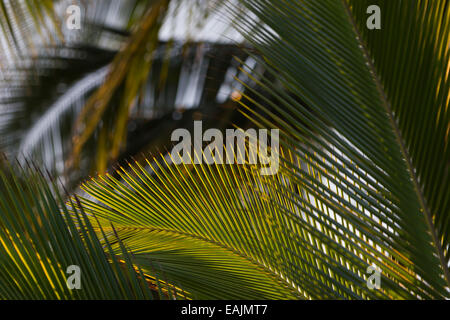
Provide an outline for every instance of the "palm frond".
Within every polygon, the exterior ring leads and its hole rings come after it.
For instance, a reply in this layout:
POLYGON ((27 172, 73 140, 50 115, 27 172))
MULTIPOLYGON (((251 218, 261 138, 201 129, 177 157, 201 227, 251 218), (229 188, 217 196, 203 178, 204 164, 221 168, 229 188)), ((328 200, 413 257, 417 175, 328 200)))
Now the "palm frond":
MULTIPOLYGON (((221 299, 246 298, 274 299, 285 298, 305 298, 300 290, 284 271, 277 268, 273 263, 280 260, 279 254, 292 254, 287 247, 283 248, 283 239, 274 237, 273 233, 281 236, 275 212, 252 189, 258 183, 263 183, 254 172, 222 167, 211 168, 205 167, 193 168, 165 167, 169 164, 163 159, 158 162, 147 162, 147 169, 137 164, 131 167, 132 174, 124 170, 117 173, 127 187, 119 180, 109 175, 84 184, 83 189, 104 205, 85 199, 81 199, 82 206, 90 213, 95 213, 102 225, 108 221, 113 222, 118 233, 138 261, 143 261, 144 257, 150 257, 156 270, 163 271, 174 279, 178 279, 188 293, 197 298, 217 298, 221 299), (239 184, 240 175, 249 176, 249 180, 239 184), (239 178, 232 178, 232 172, 239 178)), ((292 270, 291 262, 286 261, 286 270, 292 270)), ((149 266, 139 264, 149 271, 149 266)))
POLYGON ((140 269, 131 263, 130 254, 123 245, 116 251, 118 255, 113 252, 107 239, 102 244, 87 216, 82 209, 70 212, 55 187, 47 183, 41 173, 33 169, 12 168, 5 161, 0 172, 0 282, 0 299, 62 300, 69 299, 152 299, 158 297, 158 283, 146 278, 140 269), (70 290, 67 284, 71 273, 66 273, 70 266, 80 267, 80 289, 70 290))
MULTIPOLYGON (((408 269, 401 264, 411 263, 384 244, 382 252, 373 247, 365 237, 376 240, 369 230, 363 229, 361 234, 346 223, 342 225, 333 210, 321 211, 322 206, 311 204, 311 195, 307 184, 292 180, 290 168, 276 176, 262 177, 258 167, 209 166, 182 167, 172 166, 164 159, 153 162, 148 161, 145 168, 137 163, 128 170, 123 169, 117 173, 117 178, 109 175, 100 177, 84 184, 83 189, 96 200, 80 199, 86 211, 97 216, 102 226, 113 221, 120 236, 133 252, 137 260, 150 256, 170 278, 178 279, 193 297, 236 298, 253 294, 253 298, 380 298, 395 297, 412 298, 415 292, 422 294, 439 295, 434 290, 422 285, 408 269), (383 278, 384 287, 382 291, 371 291, 366 284, 366 270, 373 262, 383 266, 386 272, 383 278), (229 291, 222 292, 224 278, 231 284, 229 278, 235 279, 229 291), (245 292, 251 278, 251 286, 256 292, 245 292), (180 272, 187 268, 189 279, 184 278, 180 272), (243 275, 236 279, 236 273, 243 275), (221 274, 226 270, 228 276, 221 274)), ((144 264, 143 269, 150 272, 149 266, 144 264)), ((305 170, 299 162, 298 171, 305 170)))
MULTIPOLYGON (((105 82, 88 102, 79 115, 75 129, 73 160, 76 165, 83 146, 94 132, 112 98, 114 93, 121 84, 125 81, 125 93, 124 102, 120 104, 119 116, 116 118, 117 122, 114 127, 116 133, 113 138, 112 149, 112 157, 117 158, 126 130, 129 110, 134 102, 138 92, 147 79, 151 64, 151 59, 145 59, 146 55, 152 54, 158 42, 158 35, 164 14, 169 4, 168 0, 161 0, 149 8, 137 29, 130 39, 127 45, 116 57, 112 65, 112 70, 105 82)), ((99 171, 105 171, 106 167, 98 167, 99 171)))
POLYGON ((384 98, 384 103, 408 169, 416 195, 420 202, 421 212, 425 217, 449 286, 450 276, 448 269, 450 265, 450 180, 449 166, 450 152, 448 137, 450 129, 450 112, 448 107, 450 100, 450 81, 449 77, 450 59, 450 13, 448 1, 437 1, 430 5, 424 1, 408 5, 404 0, 399 6, 387 1, 378 3, 382 11, 388 13, 384 20, 384 27, 378 32, 370 32, 364 27, 363 12, 365 6, 369 6, 369 1, 350 1, 348 7, 354 20, 355 29, 362 44, 366 55, 371 58, 370 69, 375 73, 380 93, 384 98), (396 17, 402 17, 401 22, 396 26, 390 21, 396 17), (384 49, 395 46, 396 50, 387 56, 384 49))
MULTIPOLYGON (((280 80, 286 89, 305 103, 297 103, 263 79, 258 83, 279 98, 279 104, 271 106, 278 111, 272 114, 272 119, 293 142, 299 156, 306 158, 316 174, 297 178, 310 183, 310 193, 321 205, 325 205, 343 218, 353 228, 375 228, 379 234, 368 243, 381 252, 380 248, 395 249, 394 260, 401 261, 400 255, 411 260, 407 268, 417 273, 416 277, 446 297, 450 281, 448 274, 448 218, 449 206, 448 170, 444 170, 448 157, 448 143, 445 132, 448 128, 448 113, 443 111, 448 104, 448 77, 444 71, 448 66, 448 31, 449 13, 444 1, 414 3, 406 1, 397 2, 377 1, 383 13, 384 28, 370 32, 366 27, 368 1, 303 1, 296 3, 277 1, 243 1, 247 12, 231 7, 242 18, 239 27, 245 33, 251 23, 258 26, 247 38, 261 53, 267 66, 280 80), (428 79, 425 95, 419 88, 424 78, 428 79), (398 29, 395 21, 406 20, 411 22, 398 29), (423 165, 436 160, 436 169, 423 165), (418 91, 423 101, 415 101, 413 97, 418 91), (253 21, 249 17, 248 12, 253 13, 253 21), (311 127, 319 134, 311 134, 311 127)), ((249 116, 259 118, 252 109, 248 111, 249 116)))

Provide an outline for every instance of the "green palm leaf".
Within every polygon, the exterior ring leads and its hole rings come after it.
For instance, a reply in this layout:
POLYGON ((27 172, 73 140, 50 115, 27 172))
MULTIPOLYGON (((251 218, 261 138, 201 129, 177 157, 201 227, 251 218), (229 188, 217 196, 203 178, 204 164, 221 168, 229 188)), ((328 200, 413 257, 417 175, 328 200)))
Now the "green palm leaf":
MULTIPOLYGON (((273 258, 270 248, 261 243, 271 234, 261 233, 259 228, 269 228, 270 211, 261 211, 258 216, 254 216, 255 211, 246 206, 255 205, 253 198, 248 204, 242 199, 247 195, 252 196, 247 187, 237 184, 224 167, 212 171, 205 167, 198 172, 190 173, 179 168, 164 168, 161 163, 149 164, 158 173, 154 178, 141 166, 132 167, 134 176, 124 170, 119 173, 130 188, 123 186, 121 182, 111 176, 104 177, 84 185, 85 191, 103 202, 105 207, 87 199, 81 199, 81 203, 87 212, 96 214, 102 226, 113 222, 120 237, 131 249, 137 261, 143 261, 144 257, 149 257, 153 263, 154 272, 162 279, 160 272, 164 272, 172 279, 178 279, 186 291, 194 298, 229 298, 262 298, 267 299, 300 297, 301 293, 279 270, 273 269, 269 262, 273 258), (217 183, 213 190, 212 183, 217 183)), ((152 272, 148 265, 139 264, 148 272, 152 272)), ((275 239, 267 238, 273 246, 277 245, 275 239)), ((240 170, 236 174, 246 174, 240 170)))
POLYGON ((157 284, 150 279, 146 281, 142 271, 130 263, 130 254, 123 245, 117 251, 119 255, 114 255, 108 241, 101 243, 85 213, 81 210, 70 214, 54 186, 48 185, 41 174, 31 169, 24 170, 15 168, 14 171, 6 165, 0 172, 0 281, 0 299, 27 299, 36 300, 47 299, 51 300, 72 299, 150 299, 158 297, 157 284), (66 273, 70 266, 79 266, 81 289, 70 290, 66 284, 71 273, 66 273))
MULTIPOLYGON (((444 295, 449 295, 444 288, 450 284, 448 272, 449 178, 447 169, 449 156, 447 136, 448 124, 448 77, 445 71, 449 66, 448 45, 448 32, 449 14, 446 1, 425 2, 389 1, 377 1, 383 15, 383 26, 381 30, 369 31, 366 26, 368 1, 301 1, 297 3, 281 1, 244 1, 246 8, 255 15, 256 32, 247 38, 263 53, 266 64, 279 79, 283 86, 306 103, 298 103, 277 90, 266 80, 262 79, 260 83, 278 97, 281 104, 272 106, 278 113, 272 116, 289 137, 299 138, 296 147, 309 158, 313 168, 323 174, 325 178, 308 177, 314 197, 329 205, 338 206, 332 209, 349 217, 366 220, 369 228, 377 228, 379 241, 412 260, 412 265, 407 267, 418 273, 418 278, 444 295), (310 134, 312 126, 319 134, 310 134), (346 214, 342 205, 349 207, 346 214), (427 79, 426 85, 422 85, 423 79, 427 79)), ((244 33, 249 20, 245 12, 240 26, 244 33)))

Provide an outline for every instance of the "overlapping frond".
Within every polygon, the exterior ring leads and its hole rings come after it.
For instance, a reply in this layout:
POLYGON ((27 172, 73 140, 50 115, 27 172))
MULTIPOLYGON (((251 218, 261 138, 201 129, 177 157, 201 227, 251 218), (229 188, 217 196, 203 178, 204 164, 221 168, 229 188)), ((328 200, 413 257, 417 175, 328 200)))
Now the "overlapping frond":
MULTIPOLYGON (((378 1, 383 15, 383 31, 371 31, 366 28, 368 2, 324 1, 305 1, 293 2, 281 1, 242 1, 246 11, 230 6, 241 18, 239 26, 248 39, 261 53, 265 64, 277 78, 282 86, 304 102, 300 103, 278 89, 266 78, 258 82, 277 98, 277 103, 268 101, 273 111, 271 121, 260 119, 255 111, 249 109, 247 114, 265 125, 278 125, 297 150, 297 154, 305 156, 314 173, 303 176, 294 172, 294 178, 309 184, 309 191, 324 210, 331 210, 343 220, 338 224, 350 226, 363 235, 369 229, 373 237, 362 236, 362 240, 377 250, 374 254, 384 273, 390 272, 384 264, 386 259, 398 261, 422 283, 417 285, 430 293, 447 296, 445 277, 448 285, 448 262, 443 259, 443 248, 448 248, 445 236, 446 224, 442 222, 448 219, 448 173, 444 164, 449 162, 445 128, 448 124, 448 76, 444 70, 448 63, 448 40, 448 9, 443 2, 378 1), (407 31, 408 24, 399 29, 396 21, 416 22, 415 32, 407 31), (425 87, 427 94, 418 89, 424 78, 431 80, 425 87), (436 160, 437 167, 419 167, 436 160), (245 33, 252 24, 258 25, 251 34, 245 33), (429 175, 445 174, 436 180, 429 175), (423 102, 411 97, 420 95, 423 102), (426 151, 428 146, 435 154, 426 151), (403 32, 411 38, 404 39, 403 32), (372 56, 368 48, 375 51, 372 56), (434 203, 433 211, 428 207, 434 203)), ((261 110, 271 113, 265 106, 260 105, 261 110)), ((348 244, 354 248, 360 240, 348 244)))
POLYGON ((442 293, 420 282, 411 268, 412 261, 387 244, 392 240, 382 234, 381 228, 368 215, 366 219, 348 213, 353 207, 349 204, 327 203, 317 196, 309 177, 321 179, 325 176, 315 169, 306 155, 301 157, 290 155, 281 172, 275 176, 261 176, 259 168, 248 166, 173 166, 163 160, 147 161, 145 168, 137 163, 118 172, 116 177, 109 175, 101 176, 84 184, 83 189, 96 200, 80 199, 86 211, 96 215, 103 226, 113 221, 120 236, 133 252, 146 272, 162 272, 179 281, 192 297, 230 298, 248 296, 268 298, 340 298, 344 299, 437 297, 442 293), (374 263, 383 268, 383 289, 378 291, 367 288, 367 267, 374 263), (145 258, 152 258, 153 263, 141 264, 145 258))
POLYGON ((450 265, 450 150, 449 146, 450 118, 449 104, 450 100, 450 18, 449 1, 417 1, 413 3, 402 1, 395 3, 391 1, 349 1, 349 8, 355 24, 355 29, 368 57, 371 62, 370 67, 376 75, 381 96, 385 96, 386 111, 392 118, 393 128, 407 162, 408 170, 414 185, 416 195, 419 199, 421 209, 433 234, 433 241, 438 249, 441 262, 446 268, 447 283, 450 283, 450 275, 447 270, 450 265), (378 4, 384 15, 382 29, 376 32, 371 32, 365 27, 364 12, 368 6, 378 4))
POLYGON ((81 210, 69 211, 54 187, 48 184, 40 173, 30 169, 12 169, 4 162, 0 172, 0 281, 0 299, 17 300, 28 299, 32 300, 91 299, 152 299, 158 297, 158 283, 151 280, 147 281, 141 270, 131 263, 130 254, 123 245, 116 251, 118 255, 113 252, 108 241, 101 243, 99 239, 105 238, 96 234, 86 214, 81 210), (69 289, 70 277, 76 269, 70 269, 71 265, 78 267, 81 288, 69 289))
MULTIPOLYGON (((100 201, 102 205, 87 199, 81 199, 81 203, 87 212, 95 214, 103 225, 110 221, 114 224, 119 235, 132 250, 135 257, 141 261, 146 257, 153 258, 153 268, 169 275, 171 279, 178 279, 186 291, 196 298, 293 298, 302 296, 298 288, 287 275, 272 264, 277 259, 275 250, 282 244, 270 234, 275 231, 271 223, 277 224, 276 217, 258 195, 248 189, 256 182, 248 180, 246 185, 239 182, 240 175, 249 175, 256 179, 255 173, 248 173, 240 169, 230 171, 224 167, 211 168, 198 166, 193 173, 186 167, 166 167, 164 159, 152 164, 148 161, 148 170, 137 164, 131 168, 131 173, 124 170, 118 173, 126 185, 109 175, 86 183, 83 189, 100 201), (155 172, 157 176, 152 176, 149 171, 155 172)), ((289 269, 293 266, 285 266, 289 269)))

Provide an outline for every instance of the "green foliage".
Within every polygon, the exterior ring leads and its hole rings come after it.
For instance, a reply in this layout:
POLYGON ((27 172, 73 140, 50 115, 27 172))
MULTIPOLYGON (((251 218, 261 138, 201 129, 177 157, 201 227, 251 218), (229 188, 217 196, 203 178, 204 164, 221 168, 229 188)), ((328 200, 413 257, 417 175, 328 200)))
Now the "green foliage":
MULTIPOLYGON (((234 16, 233 25, 253 48, 248 53, 257 63, 258 69, 241 68, 248 79, 238 79, 244 88, 240 101, 242 114, 258 127, 281 129, 280 173, 273 176, 261 176, 255 166, 174 166, 166 156, 135 163, 112 174, 101 175, 83 184, 82 189, 87 193, 64 204, 54 186, 48 186, 41 175, 29 170, 14 175, 10 169, 2 169, 0 188, 0 283, 0 298, 51 298, 152 298, 157 290, 162 296, 208 299, 449 299, 450 229, 449 126, 450 11, 447 1, 367 0, 241 0, 237 3, 224 2, 225 9, 234 16), (68 291, 65 285, 64 267, 69 264, 79 264, 89 280, 82 291, 68 291), (374 3, 381 8, 382 30, 368 30, 366 8, 374 3), (367 267, 374 264, 382 270, 381 288, 373 291, 367 287, 367 267)), ((151 72, 152 64, 145 60, 146 43, 155 51, 160 10, 166 12, 167 1, 155 2, 157 7, 146 7, 147 2, 137 1, 128 21, 132 34, 114 60, 107 80, 91 98, 80 115, 74 148, 70 150, 76 160, 90 139, 97 138, 97 168, 104 172, 110 159, 116 158, 124 144, 130 109, 151 72), (119 95, 119 114, 110 104, 119 95), (100 124, 109 116, 110 128, 100 124)), ((168 81, 167 70, 163 65, 156 81, 168 81)), ((10 18, 1 24, 4 31, 12 25, 10 18)))
MULTIPOLYGON (((384 30, 368 31, 365 26, 369 1, 311 1, 289 2, 281 1, 242 1, 247 11, 241 12, 236 8, 230 8, 242 17, 238 25, 247 38, 261 53, 267 66, 285 88, 305 102, 298 103, 276 88, 266 79, 260 79, 259 84, 278 97, 279 105, 268 102, 275 109, 270 124, 276 123, 294 143, 297 153, 305 155, 315 174, 300 178, 310 184, 309 191, 317 201, 341 216, 350 226, 363 234, 368 229, 373 238, 358 237, 350 245, 353 251, 362 240, 380 252, 395 251, 386 255, 395 261, 410 260, 401 264, 415 274, 417 291, 433 289, 426 294, 447 296, 450 282, 448 268, 450 193, 448 172, 445 168, 449 158, 447 135, 448 125, 448 77, 445 72, 449 65, 448 46, 448 33, 449 13, 444 1, 429 2, 425 1, 408 2, 377 1, 383 14, 384 30), (251 34, 245 33, 252 22, 256 25, 251 34), (249 22, 248 10, 254 14, 253 20, 249 22), (399 28, 397 21, 408 21, 399 28), (318 178, 314 172, 320 173, 323 177, 318 178), (311 126, 317 132, 311 135, 311 126), (423 79, 429 79, 422 87, 423 79)), ((256 110, 248 110, 249 117, 259 117, 256 110)), ((377 264, 383 264, 383 257, 377 257, 377 264)), ((260 109, 267 111, 266 106, 260 105, 260 109)), ((383 272, 390 273, 385 266, 383 272)))
POLYGON ((35 170, 28 169, 24 170, 5 167, 0 173, 0 284, 0 299, 27 299, 36 300, 47 299, 51 300, 72 299, 151 299, 157 296, 156 285, 152 287, 147 283, 141 270, 134 267, 130 261, 131 253, 125 250, 124 245, 117 251, 118 255, 113 254, 108 241, 100 242, 102 229, 98 237, 87 215, 81 210, 74 210, 71 215, 54 186, 48 184, 42 175, 35 170), (66 282, 70 274, 66 274, 67 268, 73 265, 79 266, 81 270, 81 290, 69 290, 66 282))

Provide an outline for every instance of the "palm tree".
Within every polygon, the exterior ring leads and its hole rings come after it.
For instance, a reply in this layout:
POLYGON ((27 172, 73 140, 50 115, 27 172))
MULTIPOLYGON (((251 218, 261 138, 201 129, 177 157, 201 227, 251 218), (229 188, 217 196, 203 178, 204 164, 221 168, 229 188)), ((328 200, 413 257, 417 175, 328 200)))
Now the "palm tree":
MULTIPOLYGON (((277 175, 262 176, 256 165, 173 165, 167 152, 114 166, 116 159, 127 159, 150 146, 148 139, 141 147, 131 146, 125 132, 142 91, 169 86, 177 90, 176 61, 189 58, 190 45, 180 45, 189 54, 178 56, 176 41, 161 42, 157 35, 173 3, 162 1, 131 1, 126 30, 114 30, 98 23, 89 25, 90 37, 99 37, 92 48, 77 47, 95 61, 80 77, 81 83, 91 80, 94 87, 81 89, 75 79, 68 96, 82 101, 82 105, 68 121, 73 124, 64 137, 74 138, 64 153, 66 181, 86 180, 71 196, 65 196, 60 184, 40 172, 40 157, 24 169, 10 169, 7 161, 3 163, 0 203, 1 281, 0 298, 80 298, 297 299, 444 299, 450 296, 450 192, 448 135, 449 131, 450 10, 448 1, 284 0, 242 0, 215 2, 214 11, 229 14, 232 27, 246 39, 243 45, 228 46, 227 61, 221 65, 216 84, 205 72, 205 88, 215 88, 201 94, 195 109, 217 122, 229 105, 239 104, 240 118, 233 111, 220 126, 239 118, 238 127, 280 128, 280 169, 277 175), (78 265, 86 271, 86 290, 66 290, 64 272, 68 265, 78 265), (241 93, 219 104, 216 99, 230 68, 235 69, 235 84, 241 93), (125 38, 119 51, 100 49, 100 32, 112 33, 125 38), (381 9, 381 30, 367 28, 368 7, 375 4, 381 9), (368 285, 370 265, 380 270, 381 282, 377 289, 368 285), (87 181, 82 163, 95 164, 99 174, 87 181), (157 60, 161 53, 170 58, 157 60), (157 58, 148 60, 148 52, 157 58)), ((154 124, 178 109, 173 102, 166 113, 153 112, 148 124, 154 124)), ((9 150, 26 135, 18 131, 11 136, 9 150)), ((160 141, 160 149, 171 145, 160 141)), ((169 132, 174 126, 164 124, 169 132)))

